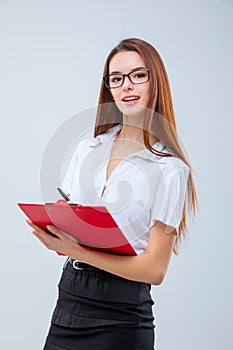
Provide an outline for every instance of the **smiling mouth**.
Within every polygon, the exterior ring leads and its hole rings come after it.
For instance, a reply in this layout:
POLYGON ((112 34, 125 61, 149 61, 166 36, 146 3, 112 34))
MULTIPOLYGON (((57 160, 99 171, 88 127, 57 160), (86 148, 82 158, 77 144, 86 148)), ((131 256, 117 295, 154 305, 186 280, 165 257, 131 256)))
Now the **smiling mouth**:
POLYGON ((139 100, 140 97, 136 96, 132 96, 130 97, 126 97, 121 100, 124 102, 128 102, 135 101, 139 100))

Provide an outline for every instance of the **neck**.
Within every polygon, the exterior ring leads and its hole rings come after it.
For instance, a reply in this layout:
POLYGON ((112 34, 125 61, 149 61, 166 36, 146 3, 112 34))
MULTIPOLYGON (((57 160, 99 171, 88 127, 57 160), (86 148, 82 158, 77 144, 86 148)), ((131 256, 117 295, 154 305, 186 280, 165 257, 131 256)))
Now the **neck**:
MULTIPOLYGON (((132 117, 131 118, 125 115, 123 117, 123 125, 117 137, 117 139, 123 139, 128 140, 139 143, 143 145, 144 145, 143 130, 143 119, 140 115, 140 118, 136 115, 132 117)), ((150 144, 153 144, 160 140, 151 135, 150 136, 150 144)))

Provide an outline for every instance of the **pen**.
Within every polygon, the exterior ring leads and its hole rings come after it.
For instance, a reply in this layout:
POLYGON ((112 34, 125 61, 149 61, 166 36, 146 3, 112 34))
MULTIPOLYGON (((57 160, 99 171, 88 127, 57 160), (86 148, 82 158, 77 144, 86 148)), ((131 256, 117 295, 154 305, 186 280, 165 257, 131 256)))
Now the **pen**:
POLYGON ((57 189, 60 194, 66 201, 70 201, 70 199, 68 195, 60 188, 57 188, 57 189))

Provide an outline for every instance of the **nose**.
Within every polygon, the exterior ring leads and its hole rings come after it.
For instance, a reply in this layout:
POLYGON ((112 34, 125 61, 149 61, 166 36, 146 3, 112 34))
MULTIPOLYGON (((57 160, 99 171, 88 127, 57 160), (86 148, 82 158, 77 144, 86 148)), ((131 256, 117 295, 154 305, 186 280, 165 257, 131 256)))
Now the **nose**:
POLYGON ((133 87, 133 84, 130 80, 128 76, 125 76, 124 82, 122 88, 123 86, 123 90, 127 90, 131 89, 132 91, 133 87))

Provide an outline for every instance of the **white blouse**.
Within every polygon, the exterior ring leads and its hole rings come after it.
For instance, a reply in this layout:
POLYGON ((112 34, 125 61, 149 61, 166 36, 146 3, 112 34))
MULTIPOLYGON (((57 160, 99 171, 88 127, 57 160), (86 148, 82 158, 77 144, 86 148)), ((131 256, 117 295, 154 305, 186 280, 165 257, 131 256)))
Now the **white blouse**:
MULTIPOLYGON (((166 157, 158 156, 146 149, 132 154, 126 157, 114 170, 106 182, 107 168, 113 143, 119 130, 123 126, 120 124, 108 130, 106 133, 80 141, 74 153, 69 165, 61 188, 66 192, 70 194, 72 201, 84 205, 102 205, 106 206, 116 222, 138 254, 144 253, 148 242, 150 228, 159 220, 168 225, 177 229, 181 221, 189 173, 189 168, 183 161, 176 157, 166 157)), ((154 149, 165 152, 168 151, 162 142, 160 141, 153 145, 154 149)))

